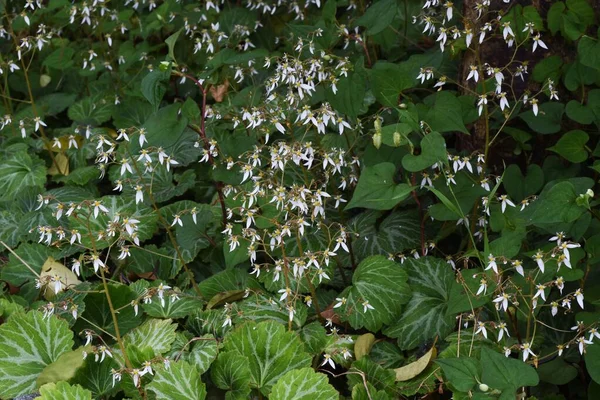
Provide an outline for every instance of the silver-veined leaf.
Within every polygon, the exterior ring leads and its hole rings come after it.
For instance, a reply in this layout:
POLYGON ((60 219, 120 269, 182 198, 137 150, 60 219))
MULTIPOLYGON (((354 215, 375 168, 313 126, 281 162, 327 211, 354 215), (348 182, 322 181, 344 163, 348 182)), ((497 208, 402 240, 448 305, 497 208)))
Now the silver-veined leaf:
POLYGON ((316 372, 311 368, 302 368, 290 371, 281 377, 273 387, 271 394, 268 399, 275 400, 312 400, 316 399, 323 400, 338 400, 339 394, 335 388, 328 383, 328 378, 324 374, 316 372))
POLYGON ((224 341, 224 351, 235 351, 248 358, 252 380, 251 381, 252 386, 260 390, 263 394, 268 395, 273 385, 287 372, 293 369, 311 366, 311 356, 304 352, 303 345, 295 332, 286 332, 285 326, 273 321, 266 321, 259 323, 248 322, 235 329, 224 341))
POLYGON ((49 383, 40 387, 40 395, 39 399, 44 400, 92 400, 92 395, 91 391, 85 389, 78 385, 71 385, 66 382, 63 381, 55 383, 49 383))
POLYGON ((343 321, 348 321, 354 329, 359 329, 364 327, 371 331, 375 332, 381 329, 382 325, 392 323, 399 315, 401 311, 401 306, 409 301, 411 290, 407 283, 408 277, 406 273, 399 264, 392 261, 383 256, 372 256, 362 261, 354 273, 351 286, 345 289, 339 296, 347 298, 346 304, 337 309, 343 321))
POLYGON ((153 391, 156 395, 156 399, 173 400, 204 400, 206 396, 206 389, 205 385, 201 380, 200 375, 194 367, 185 361, 171 362, 168 368, 164 366, 157 367, 155 376, 151 383, 147 385, 148 390, 153 391))
POLYGON ((444 260, 431 257, 424 257, 419 259, 408 258, 404 265, 413 294, 402 316, 384 330, 385 334, 393 338, 398 338, 398 343, 401 349, 410 349, 416 347, 422 342, 437 336, 444 337, 452 331, 455 323, 454 315, 446 315, 452 287, 456 284, 452 269, 444 260))
POLYGON ((60 355, 70 350, 74 344, 73 335, 66 321, 53 317, 45 318, 41 312, 31 311, 26 314, 15 315, 0 327, 0 398, 11 398, 34 391, 38 377, 45 367, 58 359, 60 355))
POLYGON ((172 323, 171 319, 160 320, 158 319, 151 319, 131 331, 124 336, 125 345, 132 344, 139 347, 151 347, 157 355, 165 353, 169 351, 172 343, 175 339, 175 331, 177 328, 177 323, 172 323))

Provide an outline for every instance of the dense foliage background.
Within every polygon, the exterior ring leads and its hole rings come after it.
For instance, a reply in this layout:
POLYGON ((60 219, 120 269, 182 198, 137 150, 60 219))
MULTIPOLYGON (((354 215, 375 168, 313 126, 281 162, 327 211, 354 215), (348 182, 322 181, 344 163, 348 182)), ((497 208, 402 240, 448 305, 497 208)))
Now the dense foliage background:
POLYGON ((600 112, 600 43, 597 38, 599 5, 589 1, 433 0, 199 0, 0 0, 0 399, 38 392, 42 399, 262 399, 600 399, 600 211, 597 198, 600 112))

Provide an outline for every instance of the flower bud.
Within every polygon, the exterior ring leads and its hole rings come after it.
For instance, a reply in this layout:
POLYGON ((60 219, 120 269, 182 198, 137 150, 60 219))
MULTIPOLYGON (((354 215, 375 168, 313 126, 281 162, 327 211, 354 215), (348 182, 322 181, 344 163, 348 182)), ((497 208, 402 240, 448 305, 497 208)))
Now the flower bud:
POLYGON ((480 391, 485 392, 487 392, 489 390, 489 386, 483 383, 482 383, 478 385, 480 386, 479 387, 480 391))
POLYGON ((377 131, 373 136, 373 144, 376 149, 379 149, 382 143, 382 135, 380 131, 377 131))
POLYGON ((401 143, 401 136, 400 132, 395 131, 393 134, 393 143, 395 147, 399 147, 401 143))
POLYGON ((40 77, 40 81, 39 79, 40 85, 41 87, 45 87, 51 82, 51 78, 49 75, 43 74, 40 77))

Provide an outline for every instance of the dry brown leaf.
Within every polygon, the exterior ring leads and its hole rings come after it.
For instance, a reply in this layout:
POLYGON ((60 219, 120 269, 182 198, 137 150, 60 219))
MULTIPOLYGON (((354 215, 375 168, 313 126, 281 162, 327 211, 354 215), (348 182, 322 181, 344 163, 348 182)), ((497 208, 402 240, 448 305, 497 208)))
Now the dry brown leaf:
POLYGON ((229 84, 228 80, 226 80, 223 84, 219 85, 215 85, 210 87, 209 90, 210 93, 216 102, 218 103, 222 102, 228 90, 229 84))
POLYGON ((402 367, 398 368, 394 370, 396 374, 396 381, 406 381, 411 379, 415 377, 425 370, 431 361, 436 357, 437 353, 435 343, 430 350, 423 356, 414 362, 402 367))
POLYGON ((360 336, 356 339, 354 347, 354 351, 356 360, 359 360, 370 353, 372 347, 376 340, 374 335, 372 333, 368 333, 360 336))
MULTIPOLYGON (((65 267, 62 263, 55 261, 52 257, 48 257, 42 268, 40 275, 41 280, 45 277, 50 277, 55 275, 59 275, 64 291, 64 287, 68 287, 75 286, 81 283, 78 278, 69 268, 65 267)), ((53 285, 50 284, 42 286, 43 296, 48 300, 52 300, 55 296, 55 291, 53 285)))
POLYGON ((68 156, 64 153, 57 153, 54 157, 55 165, 54 161, 48 171, 48 174, 52 176, 58 175, 62 175, 66 176, 69 175, 69 161, 68 156))

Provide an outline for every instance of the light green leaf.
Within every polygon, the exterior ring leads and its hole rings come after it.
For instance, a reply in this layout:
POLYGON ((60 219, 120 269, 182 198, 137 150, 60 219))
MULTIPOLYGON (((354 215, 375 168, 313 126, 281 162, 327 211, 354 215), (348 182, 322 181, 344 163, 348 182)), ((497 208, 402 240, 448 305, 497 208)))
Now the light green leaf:
POLYGON ((452 358, 438 359, 435 362, 442 367, 444 374, 451 385, 461 392, 466 392, 472 389, 477 383, 481 381, 481 367, 478 359, 466 357, 461 357, 459 358, 452 358))
POLYGON ((586 144, 589 140, 589 135, 585 132, 581 130, 572 130, 563 134, 556 144, 548 149, 558 154, 569 161, 575 163, 579 163, 585 161, 588 157, 588 153, 586 149, 586 144))
POLYGON ((343 321, 348 321, 354 329, 359 329, 364 327, 371 331, 376 332, 385 324, 391 323, 399 316, 402 305, 407 303, 410 298, 411 290, 407 283, 408 276, 401 266, 383 256, 371 256, 361 262, 354 273, 351 286, 347 288, 341 293, 339 297, 346 297, 347 301, 345 305, 336 310, 343 321), (365 308, 365 300, 373 309, 365 308))
POLYGON ((273 387, 271 394, 268 399, 275 400, 312 400, 316 399, 323 400, 337 400, 339 396, 338 392, 328 382, 328 378, 324 374, 316 372, 311 368, 303 368, 290 371, 281 377, 273 387))
POLYGON ((31 311, 26 314, 15 315, 0 327, 0 385, 0 398, 10 398, 33 392, 36 386, 36 380, 45 367, 58 359, 60 355, 70 350, 74 344, 73 335, 66 321, 53 317, 45 318, 41 312, 31 311))
POLYGON ((395 181, 396 167, 393 163, 384 162, 371 167, 365 167, 361 174, 357 185, 351 200, 345 208, 345 210, 360 207, 378 210, 389 210, 408 197, 413 189, 410 185, 403 183, 397 184, 395 181))
POLYGON ((36 381, 36 386, 39 387, 47 383, 63 381, 68 381, 75 376, 76 372, 82 367, 85 361, 82 355, 84 351, 90 352, 92 346, 84 347, 83 346, 70 351, 68 351, 60 355, 58 359, 44 368, 44 369, 38 377, 36 381))
POLYGON ((209 334, 197 339, 191 351, 187 356, 188 361, 194 366, 195 366, 197 371, 201 374, 205 373, 217 356, 218 352, 217 340, 210 334, 209 334))
POLYGON ((179 30, 169 36, 165 41, 168 47, 168 58, 176 62, 176 60, 174 54, 174 48, 179 36, 183 29, 184 28, 180 28, 179 30))
POLYGON ((414 348, 422 342, 433 338, 437 336, 444 337, 452 331, 455 323, 455 315, 446 315, 452 287, 455 283, 454 276, 452 269, 444 260, 431 257, 424 257, 419 259, 408 258, 404 264, 405 272, 408 276, 408 282, 413 292, 412 297, 400 318, 394 321, 388 328, 384 329, 384 333, 390 337, 397 338, 399 347, 405 350, 414 348))
POLYGON ((236 351, 220 352, 219 356, 212 366, 210 370, 212 380, 217 387, 224 390, 228 390, 226 399, 230 400, 247 398, 250 392, 250 384, 252 379, 249 362, 247 357, 240 354, 236 351))
POLYGON ((394 385, 395 381, 395 374, 393 370, 387 369, 384 368, 372 361, 367 357, 365 357, 352 363, 352 365, 349 371, 354 373, 347 375, 348 381, 348 385, 351 389, 356 386, 360 386, 364 387, 363 375, 355 373, 358 372, 364 373, 364 379, 378 390, 384 391, 390 395, 396 395, 396 389, 394 385))
POLYGON ((126 345, 131 344, 140 347, 149 347, 153 349, 156 355, 160 355, 169 351, 172 343, 175 339, 175 331, 177 328, 177 323, 172 323, 171 319, 160 320, 158 319, 150 319, 125 335, 123 339, 126 345))
POLYGON ((535 369, 520 360, 509 358, 493 350, 485 347, 481 349, 481 356, 480 361, 482 369, 482 383, 487 384, 490 388, 502 390, 504 392, 514 395, 518 387, 525 386, 536 386, 539 382, 539 378, 535 369))
POLYGON ((66 382, 62 381, 55 383, 49 383, 40 387, 40 395, 39 399, 44 400, 92 400, 92 393, 78 385, 71 385, 66 382))
POLYGON ((445 162, 447 155, 445 139, 439 132, 431 132, 423 137, 421 141, 421 153, 418 155, 408 154, 403 157, 402 162, 403 167, 409 171, 416 172, 426 169, 438 162, 445 162))
POLYGON ((70 106, 68 110, 68 117, 74 122, 76 122, 82 125, 92 125, 97 126, 107 121, 111 118, 114 106, 113 103, 113 99, 108 100, 101 94, 100 94, 84 98, 84 99, 70 106))
POLYGON ((10 155, 4 155, 0 167, 0 200, 10 200, 23 188, 30 186, 42 188, 46 182, 46 175, 47 171, 43 161, 34 155, 31 155, 24 151, 20 151, 10 155))
POLYGON ((151 383, 147 385, 148 390, 153 391, 156 395, 156 399, 173 400, 204 400, 206 397, 206 389, 205 385, 201 380, 200 375, 194 367, 185 361, 171 362, 169 368, 162 366, 157 367, 155 376, 151 383))
POLYGON ((568 223, 577 220, 585 211, 584 207, 577 205, 576 200, 578 195, 575 190, 575 186, 570 181, 565 181, 554 184, 553 186, 547 185, 538 198, 533 204, 524 211, 528 212, 529 219, 533 224, 554 223, 568 223))
POLYGON ((296 333, 287 332, 284 325, 271 321, 267 321, 258 323, 248 322, 237 328, 226 337, 224 344, 224 351, 235 351, 248 358, 249 362, 252 381, 252 386, 260 390, 263 394, 268 395, 272 387, 287 371, 298 368, 311 366, 311 356, 304 352, 302 344, 296 333))

